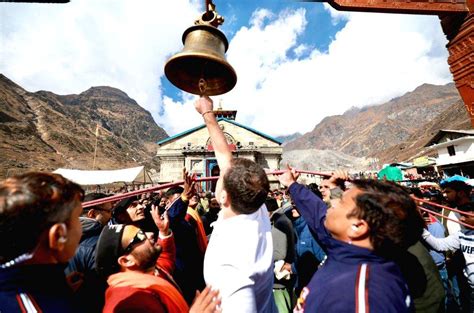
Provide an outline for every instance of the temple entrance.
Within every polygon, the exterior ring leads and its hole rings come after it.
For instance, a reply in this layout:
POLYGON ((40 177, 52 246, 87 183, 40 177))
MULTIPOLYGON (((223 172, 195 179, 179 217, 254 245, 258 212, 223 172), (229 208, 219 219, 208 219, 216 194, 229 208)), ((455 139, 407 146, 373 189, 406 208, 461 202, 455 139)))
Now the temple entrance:
MULTIPOLYGON (((211 158, 213 159, 206 159, 205 162, 205 169, 206 177, 213 176, 218 176, 220 175, 220 171, 219 167, 215 158, 211 158)), ((215 192, 217 181, 208 181, 205 186, 207 191, 215 192)))

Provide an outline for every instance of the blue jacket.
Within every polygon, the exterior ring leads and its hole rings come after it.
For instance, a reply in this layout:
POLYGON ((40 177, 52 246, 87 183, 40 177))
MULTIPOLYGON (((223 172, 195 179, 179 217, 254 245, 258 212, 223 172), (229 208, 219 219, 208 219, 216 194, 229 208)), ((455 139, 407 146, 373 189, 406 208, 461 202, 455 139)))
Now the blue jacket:
POLYGON ((193 227, 185 219, 188 205, 180 197, 172 204, 168 210, 168 215, 170 223, 170 227, 174 235, 176 250, 176 266, 173 275, 181 290, 186 301, 190 304, 194 298, 196 290, 201 290, 205 287, 205 283, 203 275, 203 267, 204 255, 200 252, 197 241, 196 233, 193 227))
POLYGON ((42 312, 46 313, 51 312, 77 312, 79 311, 73 303, 71 291, 65 280, 64 269, 64 265, 21 265, 0 270, 0 312, 16 313, 25 312, 33 312, 34 308, 38 312, 42 312))
POLYGON ((319 262, 323 260, 326 255, 324 251, 316 241, 313 236, 306 222, 303 217, 298 217, 293 223, 294 229, 296 233, 297 237, 296 250, 297 257, 301 257, 303 255, 307 252, 309 252, 314 255, 319 262))
POLYGON ((95 252, 98 239, 103 227, 99 222, 94 219, 84 217, 80 218, 83 232, 80 243, 73 258, 69 262, 65 272, 67 276, 75 272, 82 273, 83 275, 83 283, 74 294, 74 298, 78 306, 82 308, 83 311, 92 313, 97 312, 101 312, 104 304, 105 291, 107 287, 106 281, 97 274, 95 264, 95 252))
POLYGON ((294 312, 335 312, 339 313, 352 312, 388 312, 399 313, 412 311, 412 302, 407 286, 400 270, 396 264, 377 255, 371 250, 359 247, 334 239, 324 226, 327 209, 326 205, 308 189, 297 183, 290 185, 289 191, 300 213, 327 253, 327 259, 314 275, 309 284, 302 291, 294 312))

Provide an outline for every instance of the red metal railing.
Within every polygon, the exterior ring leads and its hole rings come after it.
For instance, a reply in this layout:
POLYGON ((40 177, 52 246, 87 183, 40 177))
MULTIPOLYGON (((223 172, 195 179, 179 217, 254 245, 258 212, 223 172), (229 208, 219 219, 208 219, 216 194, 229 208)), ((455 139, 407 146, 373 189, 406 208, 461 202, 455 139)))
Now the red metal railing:
MULTIPOLYGON (((84 208, 115 201, 119 201, 131 197, 150 192, 152 192, 182 185, 185 181, 181 180, 174 182, 160 185, 147 188, 114 195, 109 197, 85 202, 82 204, 84 208)), ((447 210, 457 212, 466 216, 474 217, 474 213, 462 211, 419 198, 413 197, 414 200, 447 210)), ((419 209, 429 213, 460 224, 469 228, 474 229, 474 226, 468 224, 461 221, 452 219, 440 213, 435 212, 419 205, 419 209)), ((302 174, 315 175, 325 177, 330 177, 331 173, 326 173, 314 171, 296 170, 296 172, 302 174)), ((207 177, 195 179, 196 182, 209 181, 214 181, 218 179, 218 177, 215 176, 211 177, 207 177)), ((286 170, 277 170, 275 171, 268 171, 267 175, 282 175, 286 170)))

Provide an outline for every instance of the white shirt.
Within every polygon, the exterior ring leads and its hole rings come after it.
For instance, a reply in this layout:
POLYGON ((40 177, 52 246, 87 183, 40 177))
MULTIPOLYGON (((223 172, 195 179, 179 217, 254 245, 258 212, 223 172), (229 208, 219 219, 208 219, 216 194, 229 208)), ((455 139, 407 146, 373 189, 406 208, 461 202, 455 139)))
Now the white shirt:
POLYGON ((434 249, 438 251, 455 251, 461 249, 465 259, 466 265, 464 269, 464 273, 467 278, 471 288, 474 288, 474 236, 473 231, 467 231, 467 234, 459 231, 444 238, 437 238, 432 235, 425 229, 423 231, 423 239, 434 249))
POLYGON ((460 231, 463 231, 467 229, 466 227, 456 222, 454 222, 457 221, 459 221, 461 216, 459 213, 452 211, 450 211, 448 215, 448 219, 449 218, 455 221, 450 221, 452 220, 447 220, 446 225, 448 230, 448 234, 450 235, 455 234, 460 231))
POLYGON ((223 220, 222 213, 212 227, 214 227, 206 252, 204 262, 204 276, 206 283, 219 291, 222 298, 221 307, 224 313, 234 312, 245 313, 259 312, 264 313, 277 312, 273 297, 273 247, 271 231, 271 226, 266 207, 262 205, 257 211, 251 214, 240 214, 223 220))

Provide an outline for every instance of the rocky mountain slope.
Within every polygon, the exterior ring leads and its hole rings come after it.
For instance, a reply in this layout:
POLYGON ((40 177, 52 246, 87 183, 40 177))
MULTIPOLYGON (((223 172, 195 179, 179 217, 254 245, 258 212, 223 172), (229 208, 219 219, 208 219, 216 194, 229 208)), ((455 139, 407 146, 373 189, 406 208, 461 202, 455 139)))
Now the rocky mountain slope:
POLYGON ((96 125, 100 125, 97 140, 97 155, 95 165, 95 169, 114 169, 145 164, 156 167, 153 157, 156 152, 156 142, 166 137, 166 132, 155 123, 150 113, 141 107, 125 93, 117 89, 109 87, 94 87, 78 95, 59 95, 46 91, 30 93, 0 74, 0 150, 0 177, 8 176, 12 174, 29 170, 53 170, 59 167, 82 169, 91 169, 93 164, 96 135, 96 125))
POLYGON ((433 136, 441 129, 471 129, 471 124, 467 114, 466 109, 462 101, 458 101, 439 114, 436 118, 424 125, 407 139, 401 143, 395 145, 372 155, 373 157, 377 157, 384 163, 395 162, 413 159, 413 158, 425 155, 430 156, 436 156, 436 152, 424 147, 433 136))
POLYGON ((310 132, 288 143, 284 147, 285 151, 308 149, 331 150, 357 157, 374 157, 379 158, 381 163, 406 160, 421 152, 424 140, 428 141, 430 137, 440 129, 445 128, 453 129, 470 128, 470 122, 459 95, 453 83, 442 86, 438 86, 426 84, 420 86, 413 91, 380 105, 361 108, 352 108, 342 115, 326 117, 310 132))
POLYGON ((362 170, 370 170, 370 164, 368 159, 348 155, 340 152, 329 150, 305 149, 301 150, 284 151, 280 164, 282 168, 288 164, 298 169, 303 170, 330 172, 336 169, 355 170, 353 169, 362 170))
POLYGON ((293 141, 298 138, 302 136, 302 134, 298 132, 288 135, 284 136, 286 135, 275 137, 275 138, 281 142, 284 145, 289 142, 293 141))

